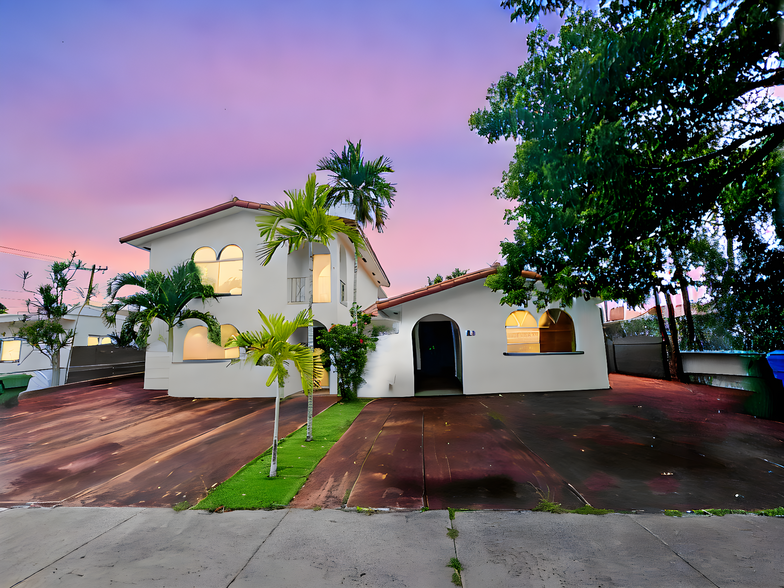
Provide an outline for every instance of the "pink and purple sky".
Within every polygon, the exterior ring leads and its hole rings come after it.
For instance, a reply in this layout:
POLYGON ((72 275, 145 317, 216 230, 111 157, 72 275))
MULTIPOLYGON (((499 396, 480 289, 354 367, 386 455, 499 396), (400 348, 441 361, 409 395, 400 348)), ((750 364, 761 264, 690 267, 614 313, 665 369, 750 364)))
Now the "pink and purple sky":
MULTIPOLYGON (((33 273, 32 285, 44 280, 47 263, 23 251, 64 258, 73 249, 85 263, 110 267, 98 280, 103 295, 107 278, 121 272, 147 270, 148 254, 117 241, 121 236, 236 198, 262 202, 282 201, 285 189, 301 188, 320 158, 341 150, 347 139, 362 141, 366 157, 389 156, 394 163, 397 198, 384 233, 369 236, 392 284, 387 293, 393 295, 426 285, 426 278, 458 267, 476 271, 500 259, 499 242, 512 234, 502 219, 505 205, 490 194, 512 157, 512 143, 490 145, 467 128, 468 115, 484 105, 487 86, 525 61, 526 36, 532 25, 512 24, 497 0, 367 2, 360 0, 294 2, 189 0, 119 2, 34 0, 0 4, 0 301, 12 311, 22 310, 24 295, 17 274, 26 269, 33 273)), ((555 33, 557 21, 544 22, 555 33)))

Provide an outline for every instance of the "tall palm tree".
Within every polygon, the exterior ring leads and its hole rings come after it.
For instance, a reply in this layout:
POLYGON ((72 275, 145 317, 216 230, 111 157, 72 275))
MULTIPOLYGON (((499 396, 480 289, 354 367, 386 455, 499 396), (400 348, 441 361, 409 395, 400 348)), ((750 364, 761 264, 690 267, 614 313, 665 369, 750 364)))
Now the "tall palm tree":
MULTIPOLYGON (((300 374, 303 388, 311 399, 314 379, 321 367, 319 358, 315 357, 312 350, 300 344, 292 344, 287 341, 297 329, 312 323, 312 316, 309 310, 303 310, 290 322, 281 314, 274 314, 267 317, 260 309, 258 312, 263 324, 261 331, 250 331, 237 334, 228 341, 226 347, 241 347, 246 349, 245 364, 271 366, 272 370, 265 385, 270 386, 273 382, 277 382, 271 463, 269 477, 277 477, 277 453, 280 394, 288 374, 287 364, 291 362, 300 374)), ((234 359, 231 363, 241 362, 241 359, 234 359)))
POLYGON ((150 270, 141 275, 134 273, 123 273, 110 280, 107 289, 108 304, 103 309, 102 316, 107 326, 115 326, 117 313, 125 308, 129 313, 121 329, 121 337, 134 340, 139 348, 146 347, 152 324, 155 319, 162 320, 168 327, 167 351, 173 351, 173 327, 180 324, 187 319, 197 319, 203 321, 208 327, 208 337, 211 342, 221 345, 220 322, 210 313, 187 308, 187 304, 194 300, 205 301, 216 298, 213 287, 202 283, 200 270, 193 261, 189 260, 166 272, 150 270), (143 290, 124 297, 118 297, 119 290, 126 286, 136 286, 143 290))
MULTIPOLYGON (((256 222, 263 242, 257 250, 257 255, 263 265, 267 265, 280 247, 285 246, 290 254, 307 243, 310 275, 308 311, 310 318, 308 325, 308 348, 314 350, 312 310, 313 300, 313 242, 326 246, 339 234, 346 235, 356 250, 362 244, 362 237, 358 230, 345 224, 339 217, 327 214, 327 200, 331 191, 330 186, 317 184, 315 173, 309 175, 304 190, 284 191, 290 200, 282 204, 276 203, 262 216, 257 217, 256 222)), ((309 394, 307 413, 307 441, 312 441, 312 423, 313 401, 312 394, 309 394)))
MULTIPOLYGON (((388 216, 386 208, 392 208, 396 191, 395 185, 389 182, 382 174, 394 172, 391 160, 387 157, 382 156, 375 160, 364 160, 361 151, 361 140, 355 145, 349 140, 340 155, 332 150, 329 157, 323 158, 317 163, 317 170, 331 172, 331 184, 333 189, 327 200, 328 207, 341 202, 348 204, 354 211, 356 224, 361 228, 370 227, 382 233, 388 216)), ((359 251, 355 246, 353 295, 352 308, 357 304, 357 282, 359 251)), ((361 328, 354 310, 357 329, 361 328)))

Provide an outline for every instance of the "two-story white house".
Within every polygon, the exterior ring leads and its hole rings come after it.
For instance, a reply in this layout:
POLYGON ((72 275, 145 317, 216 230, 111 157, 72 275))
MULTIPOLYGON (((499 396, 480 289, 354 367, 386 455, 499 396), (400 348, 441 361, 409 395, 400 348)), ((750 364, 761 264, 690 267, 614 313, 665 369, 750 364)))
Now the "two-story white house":
MULTIPOLYGON (((389 327, 370 358, 360 396, 369 397, 503 393, 606 389, 609 385, 600 312, 596 300, 575 299, 564 309, 559 304, 540 311, 530 304, 520 309, 499 305, 501 295, 483 286, 484 279, 498 269, 494 266, 387 299, 383 289, 390 284, 367 239, 359 257, 358 303, 374 317, 374 322, 389 327)), ((239 331, 259 329, 258 309, 292 318, 307 305, 308 273, 307 247, 289 254, 282 247, 265 267, 255 257, 260 241, 256 220, 269 206, 236 199, 121 238, 121 242, 150 251, 150 268, 163 271, 192 258, 221 298, 203 306, 197 301, 193 307, 212 312, 222 325, 224 340, 239 331)), ((239 397, 274 396, 275 390, 265 386, 270 367, 228 366, 231 357, 239 357, 240 349, 224 349, 207 341, 207 327, 192 319, 174 332, 174 352, 166 352, 166 329, 161 321, 154 325, 145 367, 145 388, 167 389, 171 396, 196 397, 239 397)), ((314 313, 316 328, 327 328, 336 323, 349 324, 354 251, 349 240, 341 236, 327 246, 314 246, 314 313)), ((300 391, 299 377, 291 373, 283 395, 300 391)), ((304 329, 295 337, 304 344, 307 335, 304 329)), ((336 393, 335 380, 323 383, 336 393)))
MULTIPOLYGON (((261 324, 257 311, 261 310, 266 314, 281 313, 290 319, 307 306, 309 273, 307 247, 288 254, 285 248, 278 250, 268 265, 262 266, 256 254, 260 241, 256 218, 269 209, 269 205, 236 199, 123 237, 119 240, 150 253, 150 269, 164 271, 192 258, 202 270, 206 279, 214 286, 220 300, 203 304, 193 302, 191 307, 210 312, 221 322, 224 340, 239 331, 258 330, 261 324)), ((265 386, 270 367, 228 365, 230 358, 239 356, 240 349, 224 349, 207 341, 207 328, 200 321, 189 320, 174 332, 174 352, 165 352, 166 326, 160 321, 154 322, 145 368, 145 387, 149 389, 167 389, 171 396, 200 397, 239 397, 274 396, 276 388, 265 386)), ((336 323, 349 323, 353 289, 354 248, 346 237, 340 236, 327 246, 314 245, 314 319, 317 328, 327 328, 336 323)), ((360 250, 357 297, 360 306, 365 307, 385 296, 383 289, 390 283, 366 238, 366 246, 360 250)), ((301 388, 298 376, 291 374, 283 394, 293 394, 301 388)), ((332 212, 353 223, 345 209, 336 207, 332 212)), ((306 342, 306 332, 303 328, 299 342, 306 342)), ((335 381, 323 383, 335 390, 335 381)))

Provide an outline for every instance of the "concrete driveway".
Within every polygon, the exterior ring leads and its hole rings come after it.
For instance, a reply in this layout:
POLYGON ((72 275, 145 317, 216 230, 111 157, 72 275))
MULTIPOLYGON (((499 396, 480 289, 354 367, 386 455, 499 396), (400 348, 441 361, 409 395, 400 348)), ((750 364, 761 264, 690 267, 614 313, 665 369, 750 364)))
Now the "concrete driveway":
MULTIPOLYGON (((655 512, 665 509, 726 508, 754 509, 784 506, 784 423, 754 418, 741 412, 748 392, 614 375, 611 390, 526 394, 387 399, 372 401, 318 467, 291 505, 299 508, 353 506, 401 508, 531 509, 544 494, 570 508, 587 502, 601 508, 655 512)), ((17 408, 0 411, 0 507, 30 503, 88 506, 170 506, 186 499, 192 504, 270 446, 272 433, 272 399, 188 400, 142 389, 141 380, 119 380, 108 384, 75 386, 23 398, 17 408)), ((288 398, 281 406, 281 437, 305 423, 305 397, 288 398)), ((334 403, 335 397, 315 396, 317 412, 334 403)))
MULTIPOLYGON (((164 391, 144 391, 141 377, 93 385, 76 384, 54 391, 44 391, 23 395, 18 406, 12 409, 0 409, 0 506, 28 504, 91 506, 171 506, 183 500, 194 504, 205 495, 208 489, 233 475, 238 469, 270 447, 272 438, 274 399, 186 399, 169 397, 164 391)), ((297 394, 281 403, 280 424, 281 439, 303 425, 306 419, 306 397, 297 394)), ((337 397, 317 394, 314 398, 316 414, 332 405, 337 397)))
POLYGON ((748 510, 784 506, 784 423, 756 418, 741 412, 749 392, 699 385, 691 385, 612 374, 610 390, 546 393, 376 400, 368 406, 321 463, 291 505, 296 507, 339 506, 348 494, 348 506, 407 508, 532 509, 543 495, 572 508, 587 502, 594 506, 616 510, 659 511, 663 509, 731 508, 748 510))

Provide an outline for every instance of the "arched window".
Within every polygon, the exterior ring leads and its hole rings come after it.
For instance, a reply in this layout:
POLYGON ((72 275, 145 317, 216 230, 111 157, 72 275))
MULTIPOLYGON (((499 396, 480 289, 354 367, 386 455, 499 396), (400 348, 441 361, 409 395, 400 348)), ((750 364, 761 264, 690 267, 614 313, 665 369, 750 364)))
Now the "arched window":
POLYGON ((239 348, 231 348, 227 349, 223 347, 231 337, 238 334, 237 329, 231 325, 221 325, 221 340, 222 346, 218 346, 208 340, 208 329, 204 326, 196 326, 190 329, 186 335, 183 350, 183 360, 229 359, 239 357, 239 348))
POLYGON ((515 311, 509 315, 505 323, 507 339, 507 353, 536 353, 540 352, 540 343, 539 326, 534 316, 529 311, 515 311))
POLYGON ((539 321, 540 345, 540 350, 542 353, 551 352, 574 352, 576 349, 575 340, 574 323, 570 316, 564 311, 560 309, 550 309, 542 315, 539 321))
POLYGON ((314 299, 314 303, 331 302, 331 275, 330 254, 315 254, 313 258, 314 299))
POLYGON ((196 250, 193 255, 193 260, 202 272, 202 282, 213 286, 217 294, 241 295, 242 291, 242 277, 243 255, 241 248, 235 245, 227 245, 216 258, 215 251, 210 247, 202 247, 196 250))
POLYGON ((219 277, 216 292, 237 295, 242 294, 242 288, 243 254, 241 248, 235 245, 227 245, 221 252, 219 258, 219 277))

